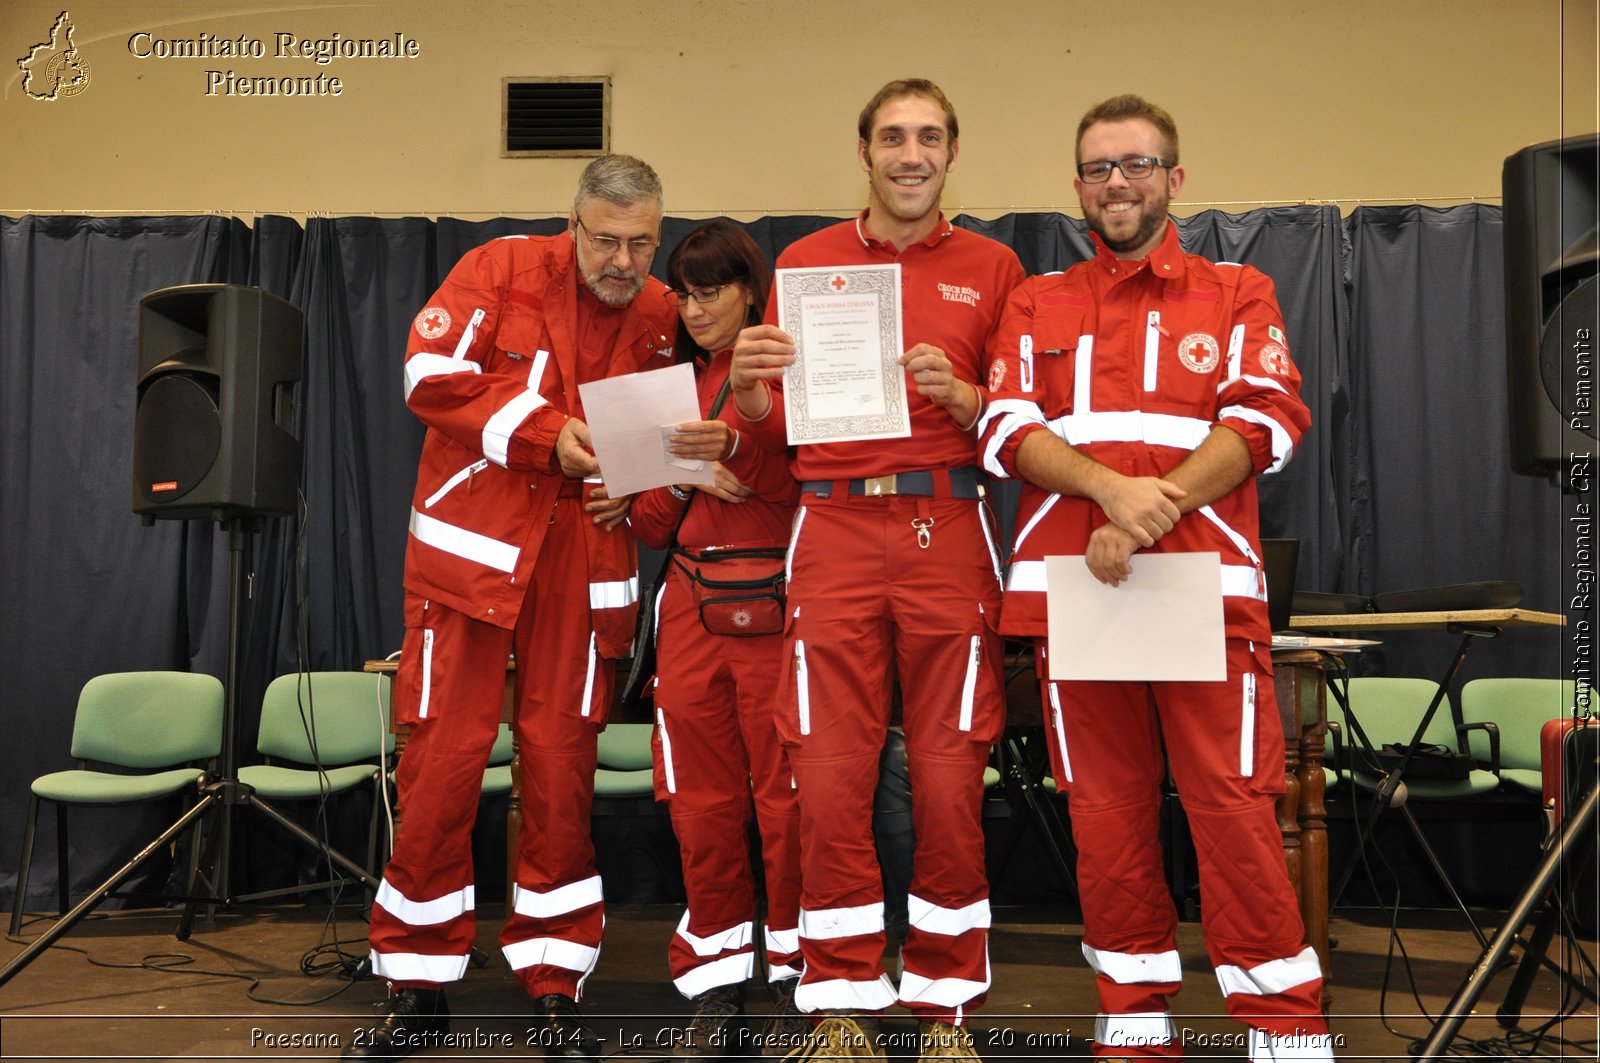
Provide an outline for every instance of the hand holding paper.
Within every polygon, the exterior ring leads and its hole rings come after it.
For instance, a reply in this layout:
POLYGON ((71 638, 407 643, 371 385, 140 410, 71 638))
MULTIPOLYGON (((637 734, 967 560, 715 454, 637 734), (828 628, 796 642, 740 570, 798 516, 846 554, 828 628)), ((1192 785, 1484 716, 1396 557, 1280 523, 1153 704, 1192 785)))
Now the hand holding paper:
POLYGON ((651 488, 677 483, 712 483, 713 475, 706 461, 674 462, 666 440, 681 424, 702 423, 691 364, 683 363, 671 367, 579 384, 598 466, 610 495, 617 498, 651 488))

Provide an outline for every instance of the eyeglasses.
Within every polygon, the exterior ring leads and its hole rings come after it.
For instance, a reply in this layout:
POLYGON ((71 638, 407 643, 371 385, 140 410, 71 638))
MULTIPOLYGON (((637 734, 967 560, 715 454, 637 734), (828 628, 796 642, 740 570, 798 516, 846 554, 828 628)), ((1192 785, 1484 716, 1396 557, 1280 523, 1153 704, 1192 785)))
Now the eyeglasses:
POLYGON ((583 229, 587 240, 595 252, 608 256, 614 255, 625 245, 631 257, 642 259, 651 256, 659 245, 659 239, 647 237, 640 237, 625 241, 611 235, 595 234, 590 231, 580 218, 576 222, 578 228, 583 229))
POLYGON ((1170 168, 1175 164, 1155 156, 1133 156, 1117 160, 1099 160, 1078 164, 1077 169, 1080 179, 1087 183, 1101 183, 1108 180, 1113 169, 1119 169, 1127 180, 1132 181, 1149 177, 1157 167, 1170 168))
POLYGON ((686 306, 691 299, 695 302, 704 304, 716 301, 727 284, 715 285, 717 286, 698 287, 685 291, 670 289, 664 293, 666 300, 674 307, 686 306))

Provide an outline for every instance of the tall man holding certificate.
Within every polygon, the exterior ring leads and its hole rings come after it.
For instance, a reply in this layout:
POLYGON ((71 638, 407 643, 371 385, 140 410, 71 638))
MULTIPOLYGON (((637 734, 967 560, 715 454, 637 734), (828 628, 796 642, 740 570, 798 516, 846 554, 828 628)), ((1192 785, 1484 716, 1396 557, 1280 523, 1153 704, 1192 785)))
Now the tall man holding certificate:
POLYGON ((732 393, 745 427, 770 449, 799 432, 793 467, 803 492, 790 551, 786 684, 780 700, 779 730, 797 781, 801 813, 802 884, 800 937, 806 968, 794 1000, 801 1011, 827 1013, 800 1052, 819 1057, 882 1056, 871 1040, 876 1013, 899 1001, 922 1020, 923 1054, 975 1056, 964 1021, 987 993, 989 906, 980 818, 983 766, 1004 722, 997 619, 1000 574, 982 475, 974 465, 981 357, 1005 297, 1023 276, 1015 253, 991 240, 952 226, 938 208, 944 181, 958 158, 958 128, 953 108, 932 82, 908 79, 884 86, 860 115, 858 158, 869 179, 869 202, 862 214, 790 245, 777 262, 790 278, 843 290, 864 275, 885 320, 899 296, 905 348, 887 356, 899 369, 861 400, 870 412, 831 440, 810 421, 794 424, 793 375, 809 356, 804 342, 774 324, 781 299, 769 306, 767 324, 744 330, 732 356, 732 393), (912 776, 917 844, 899 988, 884 971, 884 902, 871 825, 873 798, 896 679, 912 776), (892 419, 901 402, 910 434, 864 437, 892 419), (883 271, 897 268, 898 281, 883 286, 883 271), (878 267, 855 275, 848 267, 878 267))
MULTIPOLYGON (((1033 278, 1012 294, 993 340, 980 455, 990 473, 1024 478, 1001 630, 1036 639, 1052 764, 1068 792, 1085 926, 1083 952, 1097 975, 1096 1056, 1138 1058, 1181 1056, 1167 1004, 1181 982, 1176 913, 1166 888, 1157 831, 1164 748, 1197 844, 1204 936, 1230 1015, 1249 1024, 1252 1060, 1331 1058, 1317 955, 1308 945, 1282 852, 1274 805, 1284 788, 1284 737, 1274 697, 1254 476, 1283 467, 1309 423, 1271 280, 1250 266, 1219 264, 1183 252, 1167 206, 1183 184, 1176 127, 1167 112, 1135 96, 1119 96, 1090 110, 1078 128, 1076 187, 1096 250, 1096 257, 1061 274, 1033 278), (1046 652, 1045 557, 1063 554, 1121 595, 1151 554, 1210 556, 1211 586, 1221 588, 1220 681, 1058 680, 1046 652)), ((1056 608, 1086 609, 1081 599, 1056 608)))

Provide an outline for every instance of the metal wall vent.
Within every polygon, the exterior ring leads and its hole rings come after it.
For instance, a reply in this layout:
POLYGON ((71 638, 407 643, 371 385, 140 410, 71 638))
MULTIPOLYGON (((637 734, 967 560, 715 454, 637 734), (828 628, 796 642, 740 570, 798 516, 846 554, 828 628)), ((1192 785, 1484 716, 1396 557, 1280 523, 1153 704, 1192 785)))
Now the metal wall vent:
POLYGON ((509 77, 503 79, 503 157, 554 157, 597 156, 609 152, 609 114, 611 87, 608 77, 509 77))

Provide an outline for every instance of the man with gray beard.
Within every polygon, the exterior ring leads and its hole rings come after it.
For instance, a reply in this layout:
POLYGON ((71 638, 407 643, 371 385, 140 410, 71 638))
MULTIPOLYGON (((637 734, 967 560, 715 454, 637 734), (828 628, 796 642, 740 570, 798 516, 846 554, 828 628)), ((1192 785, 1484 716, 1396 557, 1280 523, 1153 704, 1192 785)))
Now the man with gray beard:
POLYGON ((406 403, 427 426, 411 514, 404 576, 406 631, 393 700, 393 718, 412 730, 396 776, 404 824, 371 911, 370 935, 372 972, 390 983, 383 1017, 349 1044, 346 1058, 393 1059, 444 1040, 449 1025, 443 985, 464 977, 475 934, 471 834, 483 772, 500 720, 507 659, 518 659, 513 724, 519 745, 523 823, 502 947, 508 964, 536 1002, 531 1032, 551 1059, 596 1060, 599 1042, 576 1011, 582 985, 598 959, 604 904, 589 831, 598 734, 612 700, 610 659, 630 654, 638 589, 634 537, 620 529, 630 500, 609 498, 599 479, 578 390, 581 382, 671 365, 676 314, 647 270, 660 239, 661 183, 650 166, 629 156, 609 155, 585 168, 565 233, 551 237, 517 236, 492 241, 466 254, 414 320, 405 363, 406 403))

